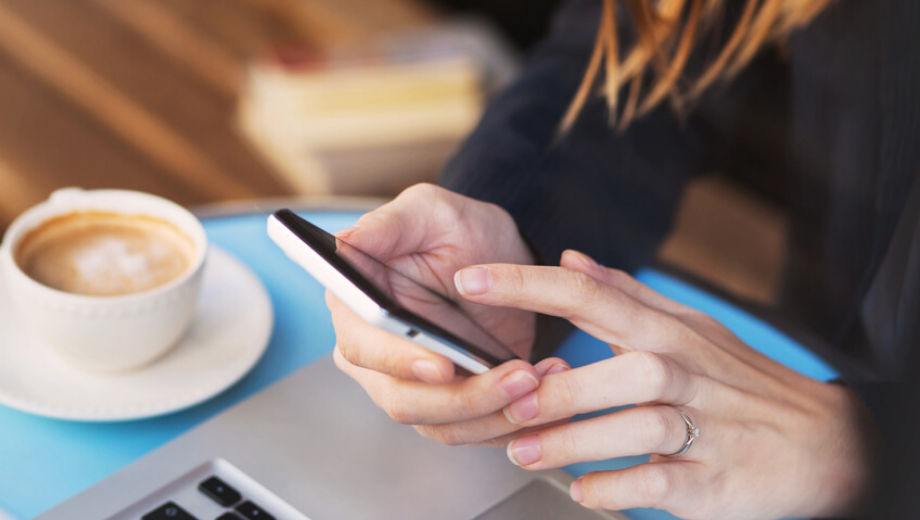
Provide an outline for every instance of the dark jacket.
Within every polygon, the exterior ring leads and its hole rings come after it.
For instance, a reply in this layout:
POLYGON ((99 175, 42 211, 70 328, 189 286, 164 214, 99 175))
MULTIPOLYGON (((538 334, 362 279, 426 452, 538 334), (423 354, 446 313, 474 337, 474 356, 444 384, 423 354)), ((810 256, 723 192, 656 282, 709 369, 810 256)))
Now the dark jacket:
MULTIPOLYGON (((906 369, 911 351, 920 349, 920 3, 916 0, 838 0, 780 49, 765 50, 737 79, 709 91, 688 116, 680 120, 667 105, 655 110, 620 135, 607 124, 603 99, 589 101, 572 131, 556 143, 556 128, 583 75, 599 20, 600 0, 571 0, 557 16, 552 33, 535 54, 518 82, 491 103, 481 123, 443 173, 442 184, 456 191, 504 206, 547 264, 556 264, 564 248, 579 249, 608 265, 630 270, 649 264, 669 228, 684 185, 691 176, 715 170, 737 175, 745 182, 788 209, 791 235, 779 310, 827 344, 858 359, 884 381, 903 381, 906 375, 916 377, 920 368, 906 369)), ((894 409, 892 396, 881 393, 871 405, 878 414, 894 409)), ((866 396, 879 393, 858 381, 849 382, 866 396)))
POLYGON ((580 0, 568 3, 557 18, 553 32, 532 59, 520 80, 491 103, 483 120, 442 174, 444 187, 506 207, 547 264, 555 264, 566 247, 584 251, 608 265, 630 270, 649 264, 670 226, 682 190, 689 177, 714 170, 736 174, 787 208, 791 221, 791 244, 779 308, 793 320, 833 346, 868 360, 884 379, 896 378, 908 348, 918 343, 920 260, 917 208, 920 166, 920 34, 920 2, 909 0, 843 0, 835 2, 808 27, 795 34, 783 52, 767 50, 728 86, 714 88, 683 121, 664 105, 619 134, 607 124, 603 99, 590 101, 572 131, 556 143, 556 127, 582 76, 596 31, 600 1, 580 0))

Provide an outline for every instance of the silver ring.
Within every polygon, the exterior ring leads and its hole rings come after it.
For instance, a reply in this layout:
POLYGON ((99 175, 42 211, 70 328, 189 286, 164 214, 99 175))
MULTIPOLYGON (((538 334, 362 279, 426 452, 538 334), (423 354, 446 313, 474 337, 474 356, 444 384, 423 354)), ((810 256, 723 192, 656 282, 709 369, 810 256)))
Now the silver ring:
POLYGON ((672 458, 680 457, 688 452, 694 440, 700 436, 700 432, 699 428, 696 428, 691 419, 685 413, 679 413, 685 422, 687 428, 686 433, 687 437, 681 449, 674 453, 661 456, 672 458))

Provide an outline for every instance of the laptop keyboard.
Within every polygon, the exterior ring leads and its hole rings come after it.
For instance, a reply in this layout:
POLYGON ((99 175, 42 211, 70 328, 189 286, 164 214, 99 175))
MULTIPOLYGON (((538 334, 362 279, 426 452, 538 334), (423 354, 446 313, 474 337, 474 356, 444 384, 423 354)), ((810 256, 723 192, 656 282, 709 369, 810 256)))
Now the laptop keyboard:
POLYGON ((223 507, 231 507, 241 501, 242 496, 238 491, 215 476, 212 476, 199 484, 198 489, 200 491, 223 507))
POLYGON ((225 460, 217 459, 200 466, 174 480, 108 520, 305 520, 309 519, 225 460))
POLYGON ((179 506, 173 502, 167 502, 167 503, 144 516, 142 520, 196 520, 195 518, 179 506))
MULTIPOLYGON (((251 501, 242 501, 242 495, 235 489, 216 476, 212 476, 198 484, 198 490, 223 508, 234 508, 234 511, 226 511, 215 520, 276 520, 275 517, 251 501)), ((200 520, 186 511, 174 502, 170 501, 143 516, 143 520, 200 520)))

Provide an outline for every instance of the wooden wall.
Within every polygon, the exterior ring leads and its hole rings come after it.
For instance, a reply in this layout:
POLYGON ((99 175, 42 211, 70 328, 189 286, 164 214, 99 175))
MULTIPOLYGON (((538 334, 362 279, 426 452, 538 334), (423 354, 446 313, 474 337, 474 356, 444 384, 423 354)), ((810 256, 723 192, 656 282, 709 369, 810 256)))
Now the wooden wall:
POLYGON ((155 193, 187 205, 244 198, 285 195, 285 188, 234 129, 233 111, 247 60, 272 43, 290 43, 322 48, 424 23, 432 16, 410 0, 0 0, 0 232, 20 212, 45 198, 53 190, 65 186, 129 188, 155 193))
MULTIPOLYGON (((246 61, 271 43, 295 43, 319 49, 425 23, 434 17, 411 0, 0 0, 0 232, 20 212, 44 199, 52 190, 66 186, 129 188, 155 193, 186 205, 259 197, 286 195, 284 187, 235 130, 233 115, 246 61)), ((699 180, 688 191, 674 232, 661 251, 661 259, 747 298, 766 303, 774 301, 784 253, 785 219, 781 213, 719 179, 699 180)))

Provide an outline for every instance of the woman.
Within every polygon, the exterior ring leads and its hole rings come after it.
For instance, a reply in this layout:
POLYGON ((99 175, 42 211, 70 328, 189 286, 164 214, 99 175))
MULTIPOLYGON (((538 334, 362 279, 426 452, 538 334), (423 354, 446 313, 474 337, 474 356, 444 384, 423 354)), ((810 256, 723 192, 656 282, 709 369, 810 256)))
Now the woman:
POLYGON ((572 483, 571 498, 592 508, 659 507, 685 518, 766 518, 843 515, 857 511, 871 492, 874 425, 865 402, 875 394, 871 384, 820 384, 768 360, 711 319, 651 291, 624 273, 648 262, 668 228, 683 185, 690 176, 710 170, 745 171, 782 196, 790 214, 792 234, 781 309, 829 343, 864 360, 888 379, 896 379, 911 346, 920 343, 920 261, 920 155, 911 140, 920 134, 920 75, 915 54, 920 8, 914 0, 746 0, 624 0, 622 9, 609 0, 570 1, 521 79, 491 104, 482 122, 444 173, 441 187, 418 185, 337 235, 400 270, 462 298, 466 308, 524 359, 541 359, 547 353, 534 349, 536 312, 560 317, 610 344, 617 357, 574 370, 558 358, 510 362, 475 377, 459 376, 447 360, 364 324, 330 295, 327 299, 338 335, 335 359, 395 419, 447 444, 507 445, 512 462, 531 470, 628 455, 652 453, 649 463, 619 471, 591 473, 572 483), (576 414, 636 403, 643 404, 608 416, 566 424, 576 414), (595 95, 596 78, 603 75, 602 96, 595 95))

